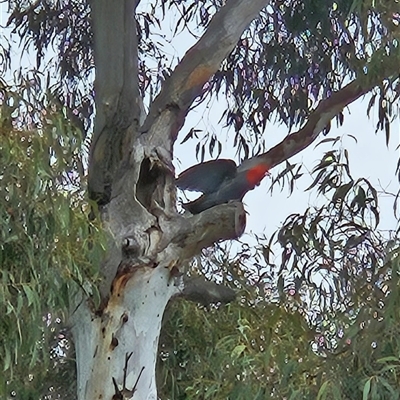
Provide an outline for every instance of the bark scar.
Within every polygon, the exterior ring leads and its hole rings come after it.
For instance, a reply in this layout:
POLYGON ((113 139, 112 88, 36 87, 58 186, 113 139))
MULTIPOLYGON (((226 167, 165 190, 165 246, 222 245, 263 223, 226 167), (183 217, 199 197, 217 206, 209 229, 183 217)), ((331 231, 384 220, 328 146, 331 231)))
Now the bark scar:
POLYGON ((110 350, 112 351, 117 347, 119 343, 117 338, 116 338, 113 333, 110 346, 110 350))

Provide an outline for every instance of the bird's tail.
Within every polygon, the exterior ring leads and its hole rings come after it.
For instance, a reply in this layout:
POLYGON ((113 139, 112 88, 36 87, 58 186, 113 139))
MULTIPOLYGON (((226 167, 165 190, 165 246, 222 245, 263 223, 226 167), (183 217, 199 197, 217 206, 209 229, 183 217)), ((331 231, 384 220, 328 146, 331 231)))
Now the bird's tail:
POLYGON ((208 208, 206 202, 205 204, 203 196, 201 196, 197 199, 186 203, 182 203, 182 207, 186 210, 190 212, 192 214, 197 214, 203 211, 208 208))

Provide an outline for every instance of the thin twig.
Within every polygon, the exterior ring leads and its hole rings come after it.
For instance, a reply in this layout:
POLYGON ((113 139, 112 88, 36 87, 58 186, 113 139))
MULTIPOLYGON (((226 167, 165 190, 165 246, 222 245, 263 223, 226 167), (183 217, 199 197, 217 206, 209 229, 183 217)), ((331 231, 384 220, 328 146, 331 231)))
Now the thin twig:
POLYGON ((134 393, 135 392, 140 378, 145 368, 144 366, 143 366, 140 372, 134 385, 132 389, 132 393, 134 393))
POLYGON ((126 384, 127 374, 128 364, 129 360, 133 354, 133 352, 129 353, 131 354, 126 353, 125 358, 125 362, 123 379, 123 387, 126 388, 126 384))

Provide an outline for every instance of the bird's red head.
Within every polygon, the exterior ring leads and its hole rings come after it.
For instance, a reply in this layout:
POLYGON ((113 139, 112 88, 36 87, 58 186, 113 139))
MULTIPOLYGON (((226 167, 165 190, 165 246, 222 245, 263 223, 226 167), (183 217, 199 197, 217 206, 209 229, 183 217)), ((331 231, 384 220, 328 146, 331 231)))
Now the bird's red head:
POLYGON ((251 185, 255 186, 259 184, 263 178, 267 175, 269 170, 269 166, 265 164, 258 164, 247 171, 246 175, 247 179, 251 185))

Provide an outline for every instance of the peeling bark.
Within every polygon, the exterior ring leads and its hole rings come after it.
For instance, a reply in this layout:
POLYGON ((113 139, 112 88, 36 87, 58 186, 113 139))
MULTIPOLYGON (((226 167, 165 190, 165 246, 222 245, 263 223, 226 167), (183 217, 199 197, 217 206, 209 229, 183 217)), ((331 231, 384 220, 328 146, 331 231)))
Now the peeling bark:
POLYGON ((158 340, 164 308, 171 296, 178 293, 178 288, 171 279, 168 268, 162 267, 158 268, 138 267, 125 283, 116 287, 106 307, 100 315, 95 315, 86 307, 82 305, 73 318, 74 326, 74 336, 77 358, 78 388, 78 399, 113 399, 115 395, 127 396, 118 398, 157 399, 156 393, 155 368, 157 356, 158 340))

